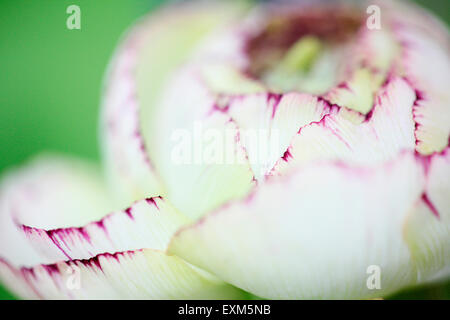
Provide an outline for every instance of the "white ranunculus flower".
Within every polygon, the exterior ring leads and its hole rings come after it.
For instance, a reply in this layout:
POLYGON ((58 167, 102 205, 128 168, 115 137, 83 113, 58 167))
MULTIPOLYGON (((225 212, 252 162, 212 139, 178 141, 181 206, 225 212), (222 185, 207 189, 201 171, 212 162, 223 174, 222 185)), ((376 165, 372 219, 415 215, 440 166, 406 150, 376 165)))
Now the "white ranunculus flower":
POLYGON ((450 43, 448 30, 429 14, 410 4, 386 1, 378 3, 380 16, 365 12, 370 3, 306 2, 258 5, 253 7, 221 3, 190 3, 168 7, 150 16, 129 32, 114 57, 107 74, 102 113, 102 136, 105 177, 89 164, 60 157, 42 157, 4 177, 0 193, 0 279, 21 298, 65 298, 238 299, 250 294, 269 299, 338 298, 367 298, 384 296, 406 287, 450 276, 450 154, 449 149, 450 107, 450 43))

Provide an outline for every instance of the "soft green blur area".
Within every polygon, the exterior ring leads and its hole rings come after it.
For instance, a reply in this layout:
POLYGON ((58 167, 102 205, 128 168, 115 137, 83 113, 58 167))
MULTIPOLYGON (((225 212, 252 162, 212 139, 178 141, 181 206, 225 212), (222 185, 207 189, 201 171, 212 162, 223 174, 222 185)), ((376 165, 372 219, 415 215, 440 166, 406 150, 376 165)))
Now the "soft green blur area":
MULTIPOLYGON (((162 0, 0 0, 0 176, 6 168, 20 164, 31 156, 45 150, 62 152, 95 160, 99 160, 98 135, 98 119, 100 95, 103 76, 106 66, 121 35, 136 19, 160 4, 162 0), (77 4, 81 9, 81 30, 68 30, 66 26, 67 13, 66 8, 72 4, 77 4)), ((450 299, 450 282, 445 285, 436 285, 405 291, 393 297, 403 299, 450 299)), ((420 4, 433 10, 446 21, 450 22, 450 0, 417 0, 420 4)), ((0 286, 0 299, 15 298, 0 286)))
POLYGON ((102 80, 106 66, 120 37, 133 21, 161 1, 155 0, 35 0, 31 1, 19 0, 1 0, 0 5, 0 138, 0 171, 9 166, 17 164, 42 150, 55 150, 83 156, 92 159, 98 159, 99 155, 97 139, 98 123, 98 110, 102 80), (81 9, 81 30, 69 30, 66 26, 67 13, 66 8, 72 4, 78 4, 81 9))

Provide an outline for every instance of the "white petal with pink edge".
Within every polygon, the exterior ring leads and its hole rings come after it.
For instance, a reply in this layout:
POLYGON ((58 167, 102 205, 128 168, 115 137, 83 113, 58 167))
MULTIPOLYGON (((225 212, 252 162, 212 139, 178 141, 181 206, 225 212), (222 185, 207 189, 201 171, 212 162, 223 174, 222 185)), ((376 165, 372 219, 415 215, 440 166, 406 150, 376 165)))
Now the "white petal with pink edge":
POLYGON ((69 259, 86 259, 105 252, 110 253, 147 248, 165 250, 170 238, 178 229, 189 221, 186 217, 177 212, 170 204, 160 197, 155 197, 140 201, 123 211, 119 211, 108 215, 100 220, 92 222, 84 226, 53 229, 41 229, 26 225, 20 225, 30 243, 50 261, 57 261, 69 259))
POLYGON ((238 299, 243 297, 241 291, 190 265, 181 259, 155 250, 147 249, 136 251, 130 251, 111 254, 103 254, 87 260, 75 260, 48 265, 42 265, 29 268, 15 268, 0 259, 0 277, 23 297, 31 299, 238 299))
POLYGON ((282 157, 301 127, 305 126, 313 122, 318 122, 326 114, 330 112, 329 106, 312 95, 293 92, 281 95, 268 93, 249 95, 235 99, 229 104, 227 114, 234 120, 241 130, 241 138, 242 144, 247 152, 249 162, 255 177, 258 181, 265 177, 270 171, 278 160, 282 157))
POLYGON ((207 216, 197 223, 178 232, 170 244, 169 251, 241 288, 264 298, 292 299, 313 298, 357 298, 383 296, 401 288, 417 282, 417 269, 412 263, 409 248, 403 237, 405 219, 421 197, 425 182, 422 164, 412 153, 404 153, 393 161, 381 165, 369 167, 355 167, 337 163, 327 163, 305 166, 290 177, 277 177, 260 186, 254 194, 246 200, 233 203, 207 216), (368 269, 372 265, 379 266, 381 273, 381 290, 371 290, 367 285, 368 269))
POLYGON ((240 291, 235 289, 203 271, 191 266, 181 259, 163 253, 170 239, 177 229, 189 221, 160 197, 142 200, 125 210, 109 214, 109 199, 101 180, 94 168, 85 163, 64 158, 48 157, 33 162, 25 169, 11 173, 5 180, 1 190, 0 215, 2 223, 0 227, 0 279, 20 297, 54 299, 129 299, 234 298, 239 297, 240 291))
POLYGON ((78 227, 101 218, 112 210, 110 199, 99 173, 99 169, 89 163, 60 156, 42 156, 30 162, 25 168, 18 170, 12 170, 5 178, 2 184, 0 202, 0 218, 2 222, 0 226, 0 256, 7 259, 16 265, 29 265, 52 262, 46 259, 34 251, 25 237, 20 225, 24 224, 40 228, 50 229, 74 226, 78 227))
POLYGON ((326 159, 346 161, 350 163, 369 164, 380 163, 395 157, 404 150, 414 151, 416 145, 414 136, 415 124, 413 120, 412 111, 415 99, 414 91, 405 80, 398 78, 392 78, 378 93, 375 99, 375 104, 370 115, 364 116, 353 111, 342 108, 332 107, 330 113, 322 117, 320 121, 312 123, 301 128, 288 149, 289 156, 279 160, 271 174, 281 173, 290 168, 315 160, 322 160, 326 159))
POLYGON ((414 110, 414 118, 417 124, 416 129, 417 151, 423 154, 427 155, 444 150, 449 145, 450 129, 450 115, 447 111, 450 104, 450 94, 448 90, 448 84, 450 80, 450 39, 447 27, 442 25, 433 17, 419 10, 409 10, 410 15, 400 15, 393 17, 393 33, 402 46, 400 63, 408 80, 415 89, 418 97, 414 110), (417 19, 418 14, 422 14, 421 18, 417 19))

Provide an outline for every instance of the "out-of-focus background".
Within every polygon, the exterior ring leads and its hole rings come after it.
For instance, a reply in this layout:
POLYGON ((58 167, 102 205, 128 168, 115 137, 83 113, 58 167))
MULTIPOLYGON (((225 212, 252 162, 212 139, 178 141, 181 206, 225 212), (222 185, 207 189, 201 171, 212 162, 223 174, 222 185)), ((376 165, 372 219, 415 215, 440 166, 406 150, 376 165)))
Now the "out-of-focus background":
MULTIPOLYGON (((0 0, 0 177, 6 168, 20 164, 31 156, 45 150, 67 153, 99 161, 98 134, 98 120, 100 93, 104 71, 116 45, 124 31, 138 18, 161 5, 165 0, 0 0), (72 4, 77 4, 81 9, 81 30, 69 30, 66 26, 67 13, 66 8, 72 4)), ((395 295, 392 299, 450 299, 450 282, 405 291, 395 295)), ((415 0, 421 5, 433 11, 450 25, 450 0, 415 0)), ((15 297, 0 285, 0 299, 12 299, 15 297)))

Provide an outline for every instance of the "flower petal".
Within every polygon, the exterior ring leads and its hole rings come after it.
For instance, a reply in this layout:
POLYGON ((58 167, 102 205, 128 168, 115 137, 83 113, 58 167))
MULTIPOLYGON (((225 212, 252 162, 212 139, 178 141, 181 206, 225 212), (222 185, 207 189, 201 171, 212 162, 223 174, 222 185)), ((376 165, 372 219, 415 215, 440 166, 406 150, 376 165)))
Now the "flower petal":
POLYGON ((424 281, 429 280, 444 279, 450 277, 450 252, 448 248, 450 241, 450 191, 448 187, 448 182, 450 179, 450 149, 447 148, 443 154, 433 155, 430 159, 426 159, 429 167, 427 171, 427 181, 426 188, 416 209, 411 212, 405 225, 405 238, 409 245, 414 262, 419 270, 421 270, 420 279, 424 281))
POLYGON ((379 78, 374 75, 367 69, 362 68, 355 71, 350 80, 343 85, 333 89, 325 95, 326 99, 330 101, 331 103, 354 110, 363 114, 369 113, 373 106, 374 94, 381 84, 379 78))
POLYGON ((416 128, 417 152, 427 155, 444 150, 449 145, 450 129, 450 114, 447 110, 450 103, 450 95, 447 85, 450 81, 450 39, 447 28, 439 23, 434 17, 428 15, 422 11, 418 12, 408 9, 409 16, 405 14, 395 16, 394 21, 395 25, 394 32, 397 39, 402 45, 401 65, 408 80, 416 90, 418 99, 414 109, 414 118, 417 124, 416 128), (417 18, 419 12, 422 16, 421 18, 417 18))
POLYGON ((217 27, 225 23, 243 9, 241 5, 219 4, 197 4, 183 4, 168 8, 152 16, 143 22, 129 34, 121 48, 117 52, 112 62, 105 93, 102 120, 102 137, 105 163, 109 179, 118 205, 124 207, 134 201, 145 198, 165 194, 164 183, 155 171, 152 160, 149 156, 148 136, 152 136, 155 122, 154 111, 163 86, 173 70, 191 54, 197 44, 217 27))
POLYGON ((239 70, 231 64, 230 65, 217 63, 217 64, 210 63, 201 67, 199 71, 203 81, 210 90, 218 94, 231 95, 237 95, 259 93, 267 92, 267 88, 261 83, 245 75, 239 70))
POLYGON ((5 261, 0 260, 0 278, 4 280, 21 296, 32 299, 40 298, 45 299, 232 299, 242 298, 242 292, 226 284, 205 272, 198 269, 188 264, 178 257, 166 255, 162 252, 154 250, 141 250, 107 254, 103 254, 88 260, 76 260, 49 265, 42 265, 31 268, 14 268, 5 261))
POLYGON ((159 197, 142 200, 125 210, 106 215, 109 199, 95 170, 85 164, 73 160, 54 158, 46 158, 35 161, 27 168, 11 174, 5 180, 0 203, 0 279, 20 297, 54 299, 68 298, 73 299, 130 299, 209 298, 239 298, 240 291, 235 289, 203 271, 191 266, 180 258, 167 255, 164 251, 171 237, 180 226, 189 221, 163 199, 159 197))
POLYGON ((60 228, 72 226, 77 227, 99 219, 111 210, 109 197, 96 168, 86 163, 63 157, 48 156, 38 158, 30 163, 26 168, 9 173, 3 181, 1 190, 0 209, 0 256, 7 259, 16 265, 30 265, 47 262, 44 258, 32 251, 23 235, 23 231, 19 228, 19 224, 23 224, 46 229, 60 228))
POLYGON ((240 140, 240 129, 230 116, 220 110, 215 98, 203 84, 196 80, 191 68, 188 67, 178 73, 168 86, 158 110, 159 123, 155 127, 155 132, 150 143, 156 168, 165 182, 169 199, 180 211, 194 219, 232 199, 245 196, 255 184, 254 175, 246 158, 246 152, 240 140))
POLYGON ((99 220, 82 227, 75 227, 52 229, 41 229, 22 225, 23 230, 32 245, 48 259, 53 262, 68 259, 87 259, 105 252, 111 253, 144 248, 150 248, 160 250, 165 250, 170 238, 176 231, 180 227, 187 223, 188 219, 179 213, 168 203, 160 197, 156 197, 137 202, 126 210, 113 213, 99 220))
POLYGON ((378 92, 375 105, 370 116, 364 116, 344 108, 338 109, 332 107, 331 112, 323 117, 320 121, 304 127, 297 134, 288 150, 290 158, 279 160, 272 173, 282 172, 287 169, 309 161, 326 159, 346 161, 350 163, 369 164, 384 162, 395 157, 402 151, 415 149, 414 123, 412 113, 415 97, 414 90, 403 80, 399 78, 392 78, 387 85, 378 92))
POLYGON ((388 76, 388 72, 392 70, 394 60, 399 50, 399 46, 392 34, 385 28, 378 30, 370 30, 364 25, 360 30, 348 58, 344 63, 344 70, 349 69, 341 75, 340 84, 324 95, 327 100, 334 104, 351 109, 360 113, 366 115, 371 111, 374 105, 374 99, 377 91, 388 76))
POLYGON ((248 95, 244 97, 238 98, 230 103, 227 114, 234 120, 241 130, 240 135, 243 146, 247 152, 250 164, 257 180, 265 177, 273 167, 277 161, 282 157, 296 135, 300 128, 314 122, 318 122, 326 114, 330 111, 328 105, 309 94, 293 93, 279 95, 269 94, 248 95))
POLYGON ((172 240, 169 251, 237 286, 252 293, 265 298, 297 299, 302 298, 358 298, 384 295, 416 282, 416 270, 412 267, 410 253, 402 233, 405 218, 420 197, 424 183, 424 176, 421 164, 411 153, 405 153, 394 161, 380 166, 365 168, 330 163, 306 166, 290 177, 278 177, 259 187, 255 193, 246 200, 233 203, 209 215, 194 225, 181 230, 172 240), (381 290, 370 290, 366 283, 369 276, 366 272, 371 264, 381 267, 381 290))
MULTIPOLYGON (((160 197, 149 198, 135 203, 129 208, 108 214, 107 207, 108 199, 104 193, 100 178, 87 166, 83 167, 75 161, 50 159, 36 161, 29 167, 10 176, 11 182, 5 185, 3 191, 1 216, 6 223, 2 229, 9 228, 25 237, 42 257, 41 263, 52 263, 63 260, 87 259, 103 253, 111 253, 148 248, 164 251, 170 239, 177 229, 190 221, 164 199, 160 197), (103 207, 99 206, 102 201, 103 207)), ((5 245, 6 250, 19 251, 17 246, 5 245)), ((1 255, 11 260, 10 256, 1 252, 1 255)), ((5 236, 4 243, 12 243, 5 236)), ((29 264, 22 261, 17 264, 29 264)))

